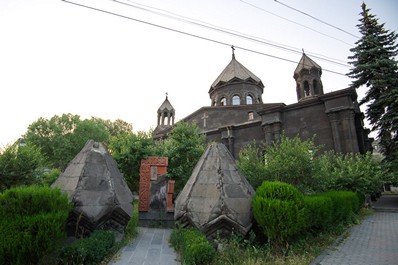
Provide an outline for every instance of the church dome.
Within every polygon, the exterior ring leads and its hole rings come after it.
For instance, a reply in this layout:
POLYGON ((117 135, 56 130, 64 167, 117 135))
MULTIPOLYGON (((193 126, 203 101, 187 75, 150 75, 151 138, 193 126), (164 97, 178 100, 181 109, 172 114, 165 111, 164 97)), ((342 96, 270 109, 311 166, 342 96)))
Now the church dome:
POLYGON ((262 96, 264 86, 261 80, 254 74, 239 62, 236 59, 234 53, 230 62, 213 83, 209 91, 209 94, 212 101, 212 106, 235 105, 262 104, 261 96, 262 96))

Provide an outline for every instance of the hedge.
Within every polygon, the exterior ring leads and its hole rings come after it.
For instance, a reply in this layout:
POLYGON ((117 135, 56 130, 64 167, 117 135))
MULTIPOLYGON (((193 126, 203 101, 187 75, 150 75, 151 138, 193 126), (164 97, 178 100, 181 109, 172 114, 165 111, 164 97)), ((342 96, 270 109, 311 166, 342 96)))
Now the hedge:
POLYGON ((176 251, 180 253, 182 259, 182 263, 186 265, 203 265, 211 263, 214 258, 216 253, 214 248, 208 241, 204 234, 199 231, 199 230, 191 228, 188 229, 184 228, 175 228, 170 237, 170 244, 174 247, 176 251))
POLYGON ((328 192, 320 193, 319 196, 324 196, 329 197, 332 201, 332 210, 333 222, 341 222, 346 220, 350 217, 352 213, 358 212, 361 207, 361 201, 357 193, 350 191, 330 191, 328 192))
POLYGON ((0 234, 0 264, 36 264, 42 256, 52 251, 57 247, 57 243, 62 241, 66 236, 64 228, 71 206, 68 201, 66 194, 62 194, 59 189, 52 189, 48 187, 41 187, 32 186, 28 187, 20 187, 7 190, 0 195, 0 234))
POLYGON ((74 242, 63 249, 60 255, 60 264, 77 265, 83 264, 86 265, 96 265, 100 263, 108 253, 113 246, 115 242, 115 238, 113 232, 109 231, 101 230, 97 230, 92 233, 89 238, 80 239, 74 242))
POLYGON ((260 226, 267 237, 269 241, 273 241, 277 244, 285 242, 290 237, 297 234, 305 228, 305 215, 303 194, 291 185, 286 183, 278 182, 271 182, 265 181, 257 190, 252 202, 254 216, 257 222, 260 226))
POLYGON ((306 224, 308 228, 312 228, 316 230, 321 230, 327 228, 332 222, 333 218, 332 214, 333 204, 331 197, 325 196, 314 195, 312 196, 304 196, 304 202, 306 214, 306 224))

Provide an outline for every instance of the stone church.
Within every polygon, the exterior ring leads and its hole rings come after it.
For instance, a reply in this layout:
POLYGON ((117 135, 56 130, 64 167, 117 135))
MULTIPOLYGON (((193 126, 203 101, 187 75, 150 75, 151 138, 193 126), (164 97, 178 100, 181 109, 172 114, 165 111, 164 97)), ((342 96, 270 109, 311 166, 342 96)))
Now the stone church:
MULTIPOLYGON (((296 83, 297 103, 287 105, 283 103, 262 103, 262 97, 264 86, 261 79, 236 60, 234 53, 230 62, 212 84, 208 92, 211 100, 211 106, 204 106, 181 120, 188 122, 195 122, 200 129, 206 136, 207 141, 221 142, 225 144, 233 156, 237 158, 241 149, 254 141, 258 143, 263 142, 269 145, 275 140, 279 139, 283 132, 288 138, 299 135, 303 141, 316 135, 315 144, 323 146, 323 150, 332 150, 343 153, 363 153, 372 150, 371 141, 368 137, 369 130, 364 128, 363 123, 364 114, 360 112, 357 102, 357 95, 354 89, 347 88, 325 94, 321 80, 322 71, 321 67, 304 53, 293 74, 296 83)), ((158 110, 157 126, 153 135, 154 139, 166 138, 174 124, 175 112, 166 95, 166 99, 158 110)))

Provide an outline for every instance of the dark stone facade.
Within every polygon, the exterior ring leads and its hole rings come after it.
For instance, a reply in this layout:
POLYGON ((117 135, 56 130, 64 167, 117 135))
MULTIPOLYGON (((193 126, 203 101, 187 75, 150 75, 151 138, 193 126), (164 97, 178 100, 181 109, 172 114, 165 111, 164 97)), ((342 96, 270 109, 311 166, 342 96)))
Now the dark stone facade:
MULTIPOLYGON (((237 61, 234 56, 229 64, 212 85, 209 91, 211 106, 201 108, 183 119, 187 122, 196 122, 201 131, 205 134, 208 141, 220 142, 226 145, 233 156, 237 158, 241 149, 254 141, 258 143, 263 142, 269 145, 275 140, 279 139, 283 132, 288 137, 294 137, 298 135, 304 140, 311 138, 315 135, 315 144, 323 146, 323 150, 333 150, 344 153, 362 153, 372 150, 371 144, 372 140, 368 138, 369 131, 363 127, 363 121, 364 115, 360 112, 357 102, 357 95, 355 89, 344 89, 324 94, 321 79, 322 70, 319 66, 304 53, 294 73, 298 103, 287 105, 283 103, 262 103, 261 97, 263 86, 262 81, 237 61)), ((158 125, 154 138, 164 138, 171 129, 171 126, 163 131, 158 125)))

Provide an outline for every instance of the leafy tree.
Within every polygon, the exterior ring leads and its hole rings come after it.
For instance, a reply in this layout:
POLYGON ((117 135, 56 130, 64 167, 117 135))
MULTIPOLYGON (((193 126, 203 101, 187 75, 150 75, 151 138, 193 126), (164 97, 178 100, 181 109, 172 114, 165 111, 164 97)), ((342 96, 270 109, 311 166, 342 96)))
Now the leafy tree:
POLYGON ((113 157, 117 163, 119 169, 123 174, 129 186, 130 190, 138 192, 139 188, 140 170, 140 160, 146 158, 153 153, 153 140, 150 133, 140 132, 136 134, 132 133, 123 133, 111 138, 108 148, 109 148, 113 157))
POLYGON ((96 122, 103 123, 103 124, 106 128, 106 129, 110 136, 118 136, 127 133, 132 133, 133 131, 133 129, 132 124, 128 123, 127 122, 120 119, 118 119, 113 122, 110 120, 104 120, 100 118, 93 117, 90 119, 96 122))
POLYGON ((111 135, 116 136, 131 131, 132 126, 126 122, 120 120, 112 121, 95 118, 81 120, 78 115, 64 114, 61 116, 54 115, 51 119, 40 118, 29 126, 27 132, 24 137, 26 142, 30 143, 39 147, 42 153, 47 159, 48 167, 64 169, 68 164, 84 146, 86 142, 90 139, 107 144, 111 135))
POLYGON ((255 143, 251 143, 240 151, 239 158, 236 162, 238 170, 245 176, 254 189, 260 186, 265 179, 265 171, 266 171, 264 158, 263 153, 264 148, 265 150, 265 145, 258 145, 255 143))
POLYGON ((384 182, 391 177, 381 165, 381 163, 376 161, 370 152, 364 155, 358 154, 336 154, 332 151, 323 154, 316 158, 314 162, 314 176, 317 181, 317 185, 316 189, 319 191, 338 190, 347 190, 357 192, 364 196, 368 196, 375 192, 379 192, 384 182))
POLYGON ((71 139, 74 131, 80 121, 80 116, 69 114, 63 114, 61 117, 56 115, 50 119, 40 118, 29 126, 27 132, 24 136, 26 142, 34 145, 40 148, 42 154, 46 156, 49 167, 62 168, 76 155, 76 148, 71 139))
POLYGON ((313 180, 312 177, 312 162, 319 148, 314 144, 313 140, 302 141, 299 136, 293 138, 289 138, 282 134, 280 141, 274 142, 272 146, 265 148, 263 156, 259 156, 260 149, 250 146, 243 150, 240 155, 239 159, 237 163, 239 168, 243 174, 247 176, 249 181, 254 188, 256 188, 264 181, 279 181, 288 183, 304 191, 311 188, 313 180), (251 162, 253 166, 249 166, 251 162))
POLYGON ((168 172, 168 176, 176 181, 175 184, 175 194, 179 193, 185 185, 191 174, 193 169, 197 163, 204 151, 206 146, 205 141, 205 136, 200 131, 195 123, 178 122, 174 128, 169 134, 167 139, 161 142, 158 142, 154 149, 155 155, 167 156, 169 161, 168 172))
POLYGON ((366 116, 370 123, 373 131, 378 131, 377 137, 382 148, 382 151, 388 161, 392 161, 398 171, 398 83, 398 65, 395 57, 398 53, 398 46, 395 42, 397 38, 397 33, 388 31, 384 28, 384 24, 379 24, 377 18, 369 12, 369 10, 363 2, 360 22, 357 26, 362 36, 356 43, 356 46, 349 50, 354 54, 348 57, 351 61, 350 63, 353 67, 347 75, 354 79, 350 87, 356 89, 365 85, 368 89, 360 104, 367 104, 366 116))
POLYGON ((0 191, 13 187, 21 185, 27 185, 34 184, 36 181, 35 175, 37 170, 42 166, 44 159, 39 150, 39 149, 34 146, 30 145, 20 145, 19 141, 8 147, 0 154, 0 191))

